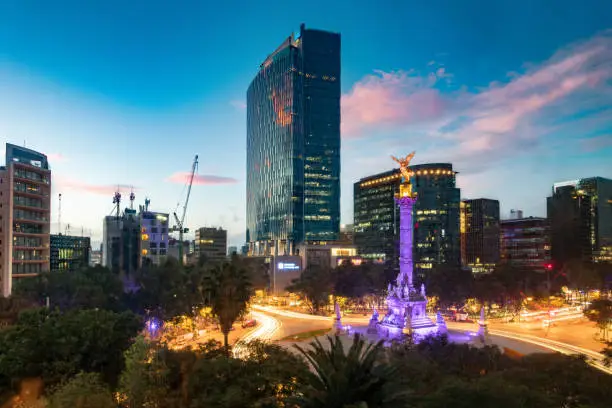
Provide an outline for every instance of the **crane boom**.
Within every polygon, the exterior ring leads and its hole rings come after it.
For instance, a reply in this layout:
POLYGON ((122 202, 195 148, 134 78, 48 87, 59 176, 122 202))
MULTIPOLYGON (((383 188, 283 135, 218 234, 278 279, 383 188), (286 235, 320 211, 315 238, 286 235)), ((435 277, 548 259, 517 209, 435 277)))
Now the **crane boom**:
POLYGON ((188 232, 188 229, 184 227, 184 223, 189 200, 192 186, 195 174, 197 169, 198 163, 198 155, 196 155, 193 162, 190 176, 188 184, 187 194, 186 197, 181 218, 179 219, 175 211, 173 214, 177 223, 177 228, 179 232, 179 246, 178 250, 179 256, 179 262, 182 266, 183 262, 183 256, 184 244, 183 237, 184 233, 188 232))

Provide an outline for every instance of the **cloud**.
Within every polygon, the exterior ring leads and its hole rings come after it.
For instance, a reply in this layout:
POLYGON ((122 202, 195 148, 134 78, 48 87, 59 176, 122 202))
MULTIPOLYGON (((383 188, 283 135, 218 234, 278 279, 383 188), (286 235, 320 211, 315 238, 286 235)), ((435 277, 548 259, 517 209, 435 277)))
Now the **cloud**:
POLYGON ((61 153, 51 153, 47 154, 47 156, 48 159, 51 163, 56 162, 63 162, 67 160, 67 158, 61 153))
MULTIPOLYGON (((213 185, 232 184, 239 183, 237 179, 229 177, 212 175, 200 175, 194 175, 193 185, 213 185)), ((186 172, 177 172, 170 176, 167 180, 168 181, 175 183, 183 184, 188 182, 192 173, 186 172)))
POLYGON ((433 88, 438 79, 437 73, 446 75, 443 67, 424 78, 417 75, 413 72, 398 71, 394 72, 376 71, 373 75, 368 75, 356 83, 348 93, 342 97, 342 136, 347 137, 362 137, 365 131, 379 127, 389 127, 413 124, 426 121, 441 116, 445 109, 446 102, 438 90, 433 88))
POLYGON ((245 101, 241 100, 232 100, 231 102, 230 100, 230 105, 239 110, 246 110, 246 108, 247 106, 245 101))
POLYGON ((55 190, 61 193, 63 189, 77 191, 81 193, 101 195, 112 197, 116 191, 124 192, 128 192, 132 190, 136 191, 140 190, 136 187, 122 184, 107 185, 103 184, 93 184, 69 178, 54 176, 53 181, 56 186, 55 190))
MULTIPOLYGON (((557 52, 546 61, 509 76, 506 82, 495 82, 470 93, 464 90, 445 93, 437 91, 437 85, 450 74, 443 67, 426 77, 420 77, 408 72, 379 72, 375 75, 369 75, 357 83, 343 99, 343 137, 364 136, 365 130, 386 127, 398 134, 417 134, 421 145, 426 145, 424 157, 435 150, 436 158, 462 165, 462 171, 482 171, 498 160, 532 151, 546 136, 565 134, 576 130, 576 123, 597 115, 597 120, 609 124, 612 119, 612 110, 603 113, 601 109, 612 98, 612 31, 608 30, 584 42, 570 45, 557 52)), ((584 143, 593 145, 610 143, 602 139, 584 143)))
POLYGON ((604 149, 612 146, 612 134, 603 135, 594 137, 581 140, 581 146, 584 152, 595 152, 600 149, 604 149))

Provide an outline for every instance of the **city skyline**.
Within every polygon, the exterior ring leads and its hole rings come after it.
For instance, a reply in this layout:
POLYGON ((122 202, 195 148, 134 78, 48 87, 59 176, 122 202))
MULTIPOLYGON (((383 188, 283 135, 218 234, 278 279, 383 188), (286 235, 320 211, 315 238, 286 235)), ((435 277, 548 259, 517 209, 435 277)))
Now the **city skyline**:
POLYGON ((72 234, 92 229, 94 242, 101 242, 103 217, 112 211, 112 193, 120 184, 125 206, 132 185, 140 205, 149 196, 152 210, 172 212, 184 197, 181 192, 194 155, 199 153, 202 167, 195 182, 186 224, 192 231, 203 226, 222 226, 228 230, 228 245, 245 243, 246 89, 268 53, 303 22, 309 27, 342 34, 342 122, 341 223, 352 223, 352 184, 361 178, 391 169, 387 155, 418 151, 414 164, 449 161, 459 173, 456 180, 464 198, 485 197, 500 200, 502 219, 512 207, 524 209, 525 215, 546 216, 546 199, 554 182, 594 176, 611 177, 612 167, 606 159, 612 151, 612 110, 607 102, 612 98, 612 23, 605 20, 604 1, 586 2, 598 7, 572 8, 568 1, 555 12, 529 2, 500 2, 496 7, 483 1, 460 7, 447 0, 442 7, 408 4, 372 10, 362 3, 348 10, 348 1, 333 6, 313 1, 308 10, 293 10, 290 19, 274 6, 261 10, 244 2, 241 7, 214 10, 193 1, 190 7, 173 10, 154 3, 134 2, 116 11, 108 2, 94 2, 86 9, 77 9, 73 1, 57 2, 52 5, 2 4, 0 8, 0 141, 25 146, 48 155, 53 177, 52 232, 57 230, 57 195, 62 192, 62 224, 72 224, 72 234), (467 23, 473 19, 482 23, 476 28, 467 23))

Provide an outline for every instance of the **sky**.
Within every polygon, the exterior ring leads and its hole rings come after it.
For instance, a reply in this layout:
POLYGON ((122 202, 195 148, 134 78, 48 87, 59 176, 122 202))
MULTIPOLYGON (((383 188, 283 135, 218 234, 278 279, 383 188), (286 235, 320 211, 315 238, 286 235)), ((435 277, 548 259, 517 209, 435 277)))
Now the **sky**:
POLYGON ((303 23, 310 27, 342 33, 342 120, 341 223, 353 223, 352 184, 361 178, 395 167, 389 156, 417 152, 413 163, 452 162, 463 197, 500 199, 502 218, 512 209, 522 209, 526 215, 546 216, 545 202, 554 182, 593 176, 612 177, 612 2, 605 0, 462 0, 377 0, 244 1, 66 0, 0 0, 0 145, 9 142, 47 153, 53 171, 52 231, 58 231, 58 193, 62 193, 62 232, 91 235, 95 243, 101 241, 103 217, 113 211, 112 194, 118 187, 126 204, 133 188, 138 206, 148 197, 153 211, 173 212, 185 199, 185 174, 189 172, 196 153, 200 160, 185 222, 187 227, 220 226, 228 229, 229 245, 242 245, 245 233, 246 129, 246 90, 264 58, 303 23))

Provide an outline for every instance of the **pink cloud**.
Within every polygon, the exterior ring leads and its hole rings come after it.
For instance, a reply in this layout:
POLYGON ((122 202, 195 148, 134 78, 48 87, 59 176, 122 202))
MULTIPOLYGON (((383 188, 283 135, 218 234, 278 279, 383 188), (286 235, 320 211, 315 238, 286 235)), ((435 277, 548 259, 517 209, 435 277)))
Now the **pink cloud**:
MULTIPOLYGON (((437 80, 437 75, 426 79, 407 72, 389 72, 378 71, 374 74, 369 75, 358 81, 348 93, 342 97, 342 135, 348 137, 354 137, 362 135, 365 130, 382 126, 392 126, 405 125, 422 122, 441 116, 444 111, 445 103, 439 92, 430 86, 437 80)), ((441 75, 446 75, 444 69, 439 69, 441 75)))
MULTIPOLYGON (((196 175, 194 176, 193 185, 211 185, 234 184, 238 182, 238 180, 230 177, 211 175, 196 175)), ((170 176, 167 180, 171 182, 176 183, 183 184, 188 182, 192 173, 186 172, 177 172, 170 176)))
POLYGON ((110 197, 117 191, 124 192, 133 190, 138 192, 138 188, 131 186, 120 184, 112 185, 96 184, 92 184, 78 180, 61 177, 54 177, 53 182, 57 185, 59 190, 63 190, 64 189, 78 191, 84 193, 109 196, 110 197))
POLYGON ((66 161, 66 157, 61 153, 50 153, 46 155, 48 159, 51 163, 52 164, 54 162, 61 162, 66 161))
POLYGON ((581 140, 581 146, 584 151, 589 152, 593 152, 610 147, 612 147, 612 134, 605 134, 607 135, 595 136, 597 137, 588 138, 581 140))
POLYGON ((229 102, 233 107, 239 110, 245 110, 247 106, 245 101, 241 100, 233 100, 229 102))

